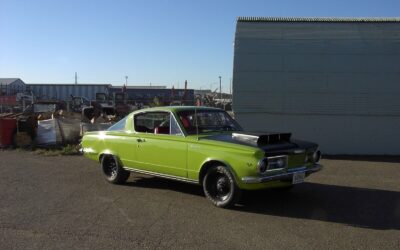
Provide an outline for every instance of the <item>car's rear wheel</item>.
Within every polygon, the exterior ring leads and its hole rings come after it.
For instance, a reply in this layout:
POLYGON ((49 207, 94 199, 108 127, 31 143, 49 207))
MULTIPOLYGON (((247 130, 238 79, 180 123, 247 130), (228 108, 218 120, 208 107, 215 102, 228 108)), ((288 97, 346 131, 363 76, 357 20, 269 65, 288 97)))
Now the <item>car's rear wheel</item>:
POLYGON ((237 186, 235 182, 233 174, 224 166, 211 167, 208 171, 207 171, 203 180, 203 189, 206 196, 215 206, 225 208, 233 206, 238 200, 240 196, 240 190, 237 186))
POLYGON ((111 183, 116 184, 121 184, 126 182, 130 175, 130 172, 123 169, 122 165, 116 157, 112 155, 105 155, 104 157, 103 155, 101 162, 102 170, 106 180, 111 183))

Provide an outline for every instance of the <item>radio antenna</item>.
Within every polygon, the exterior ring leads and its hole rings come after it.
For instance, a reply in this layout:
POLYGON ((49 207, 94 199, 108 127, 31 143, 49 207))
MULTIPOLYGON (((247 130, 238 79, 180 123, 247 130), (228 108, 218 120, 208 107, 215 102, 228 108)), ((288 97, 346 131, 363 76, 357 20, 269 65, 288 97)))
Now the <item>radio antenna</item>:
POLYGON ((197 140, 199 140, 198 124, 197 112, 197 108, 195 108, 195 120, 196 132, 197 140))

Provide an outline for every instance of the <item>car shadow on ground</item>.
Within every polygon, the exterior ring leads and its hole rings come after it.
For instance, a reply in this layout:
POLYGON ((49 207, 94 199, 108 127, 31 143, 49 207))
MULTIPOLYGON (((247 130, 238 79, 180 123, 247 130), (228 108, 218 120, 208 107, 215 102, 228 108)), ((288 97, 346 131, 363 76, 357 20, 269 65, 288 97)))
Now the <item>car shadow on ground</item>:
POLYGON ((191 184, 162 178, 146 176, 139 176, 135 175, 135 177, 131 177, 125 185, 128 185, 134 187, 147 188, 169 190, 185 193, 193 195, 204 196, 203 191, 200 185, 191 184))
MULTIPOLYGON (((244 191, 240 202, 232 209, 237 211, 251 213, 315 220, 339 223, 360 227, 384 230, 393 229, 400 230, 400 192, 373 189, 352 187, 331 185, 315 183, 303 183, 289 191, 278 190, 244 191)), ((178 192, 204 197, 202 189, 199 185, 194 185, 152 177, 148 178, 135 177, 132 182, 125 184, 135 187, 146 188, 167 189, 178 192)))
POLYGON ((379 229, 400 229, 400 192, 332 185, 313 183, 303 183, 290 191, 268 190, 245 192, 240 205, 237 209, 241 211, 279 216, 317 220, 340 223, 360 227, 379 229))

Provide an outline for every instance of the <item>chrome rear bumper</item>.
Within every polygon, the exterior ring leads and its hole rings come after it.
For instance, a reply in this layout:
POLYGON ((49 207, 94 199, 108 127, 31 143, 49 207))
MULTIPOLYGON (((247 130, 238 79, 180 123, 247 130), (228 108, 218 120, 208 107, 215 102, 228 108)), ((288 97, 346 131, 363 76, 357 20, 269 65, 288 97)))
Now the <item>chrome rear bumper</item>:
POLYGON ((293 174, 298 173, 304 173, 307 175, 314 173, 321 170, 324 167, 320 164, 315 164, 311 167, 302 167, 290 169, 283 173, 274 174, 257 177, 242 177, 242 182, 247 184, 258 183, 262 183, 270 181, 281 180, 285 180, 290 181, 292 178, 293 174))

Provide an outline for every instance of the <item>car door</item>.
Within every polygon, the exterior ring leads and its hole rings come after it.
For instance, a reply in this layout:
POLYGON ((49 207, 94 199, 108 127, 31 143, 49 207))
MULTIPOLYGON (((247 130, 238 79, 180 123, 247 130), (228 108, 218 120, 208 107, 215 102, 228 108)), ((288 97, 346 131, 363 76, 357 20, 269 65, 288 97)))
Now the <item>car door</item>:
POLYGON ((185 137, 182 132, 172 113, 165 111, 161 112, 149 112, 138 114, 134 117, 134 125, 138 143, 136 153, 137 165, 140 169, 162 174, 187 178, 187 143, 185 137))
POLYGON ((122 162, 124 167, 135 167, 137 144, 138 144, 136 135, 131 131, 126 129, 126 123, 129 122, 131 123, 127 126, 131 126, 132 124, 130 120, 131 117, 127 116, 112 126, 108 130, 108 136, 107 145, 109 150, 113 151, 118 157, 122 162))

